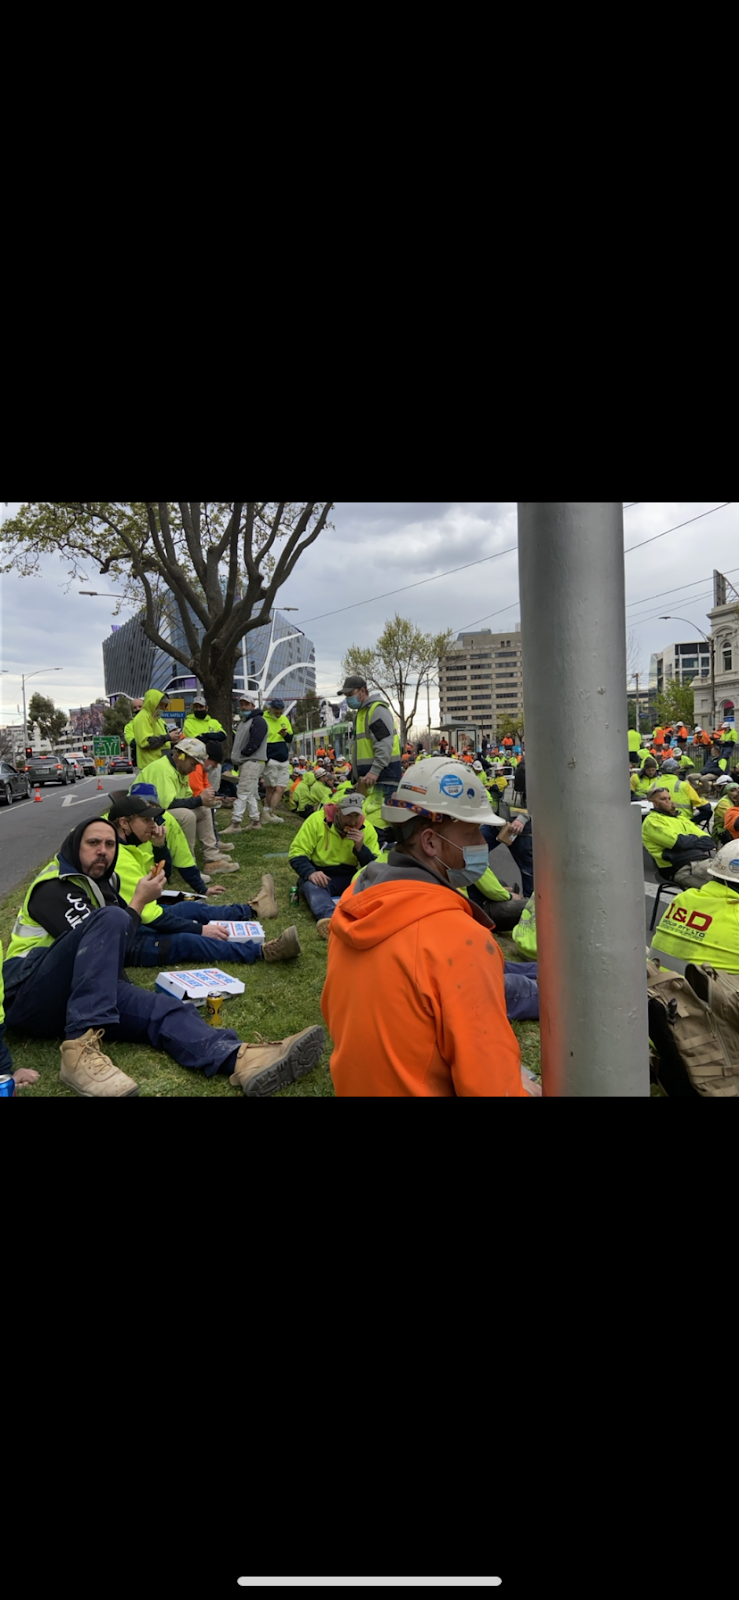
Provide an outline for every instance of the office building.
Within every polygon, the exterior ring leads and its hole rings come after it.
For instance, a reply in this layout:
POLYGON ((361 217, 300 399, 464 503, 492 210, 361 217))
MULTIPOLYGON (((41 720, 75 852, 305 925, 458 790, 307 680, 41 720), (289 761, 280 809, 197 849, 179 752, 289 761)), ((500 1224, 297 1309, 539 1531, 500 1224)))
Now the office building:
MULTIPOLYGON (((288 705, 316 687, 315 648, 303 632, 277 611, 272 611, 269 623, 248 633, 243 639, 234 674, 234 693, 243 693, 245 679, 252 690, 265 695, 273 688, 288 705)), ((112 631, 103 642, 103 651, 106 694, 110 700, 121 694, 141 699, 149 688, 168 689, 173 693, 191 693, 197 686, 197 680, 180 662, 147 639, 138 615, 112 631)), ((178 613, 160 623, 161 633, 184 651, 188 648, 181 619, 178 613)), ((202 639, 203 627, 192 617, 198 636, 202 639)))
POLYGON ((470 722, 488 734, 494 733, 501 719, 506 715, 516 718, 523 714, 523 674, 520 624, 504 633, 494 633, 489 629, 459 634, 446 657, 439 662, 440 725, 456 722, 470 722))
POLYGON ((699 639, 695 642, 670 644, 651 656, 649 675, 649 692, 652 701, 655 695, 664 693, 671 682, 676 682, 682 686, 689 685, 697 678, 701 680, 710 678, 710 646, 707 640, 699 639))

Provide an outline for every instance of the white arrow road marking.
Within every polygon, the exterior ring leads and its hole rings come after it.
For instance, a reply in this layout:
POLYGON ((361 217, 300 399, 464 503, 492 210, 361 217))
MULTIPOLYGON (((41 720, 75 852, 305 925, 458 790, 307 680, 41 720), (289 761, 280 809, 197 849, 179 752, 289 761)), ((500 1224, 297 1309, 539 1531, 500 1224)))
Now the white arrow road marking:
MULTIPOLYGON (((96 791, 94 795, 91 795, 80 800, 77 800, 70 797, 65 798, 62 802, 62 808, 75 805, 86 803, 95 798, 98 791, 96 791)), ((103 791, 105 795, 108 792, 103 791)))

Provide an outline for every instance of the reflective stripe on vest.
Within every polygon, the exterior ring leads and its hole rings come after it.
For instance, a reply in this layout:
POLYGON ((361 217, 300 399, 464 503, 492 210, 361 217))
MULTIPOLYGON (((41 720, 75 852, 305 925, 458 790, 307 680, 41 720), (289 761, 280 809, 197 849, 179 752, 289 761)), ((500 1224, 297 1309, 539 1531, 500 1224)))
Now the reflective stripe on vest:
MULTIPOLYGON (((356 760, 373 762, 375 755, 374 743, 366 727, 367 718, 378 708, 387 709, 392 718, 392 710, 384 701, 374 701, 371 705, 360 710, 357 716, 355 728, 356 748, 356 760)), ((394 734, 391 760, 400 759, 401 752, 398 732, 393 717, 393 726, 394 734)))

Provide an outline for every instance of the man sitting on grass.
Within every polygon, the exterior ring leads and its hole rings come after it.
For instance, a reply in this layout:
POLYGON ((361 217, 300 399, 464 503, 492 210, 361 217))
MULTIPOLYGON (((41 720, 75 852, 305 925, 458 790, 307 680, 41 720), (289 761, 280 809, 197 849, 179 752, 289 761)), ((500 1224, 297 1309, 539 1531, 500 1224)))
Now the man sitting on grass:
POLYGON ((380 847, 374 827, 364 819, 364 797, 356 793, 344 794, 335 804, 328 804, 307 819, 292 840, 289 851, 290 865, 298 875, 301 893, 317 920, 317 931, 322 938, 328 939, 331 918, 335 910, 334 900, 341 896, 352 880, 358 869, 370 864, 380 855, 380 847))
POLYGON ((138 1094, 138 1084, 118 1069, 100 1047, 103 1037, 161 1048, 185 1068, 204 1071, 206 1078, 222 1071, 250 1097, 270 1095, 314 1068, 324 1048, 324 1030, 314 1027, 280 1041, 253 1045, 241 1043, 233 1029, 209 1027, 196 1008, 168 995, 135 987, 125 973, 128 944, 140 927, 142 916, 161 891, 164 873, 140 879, 128 904, 118 892, 115 871, 119 842, 114 825, 104 818, 80 823, 67 837, 57 857, 36 877, 18 914, 3 970, 7 1026, 36 1038, 62 1037, 61 1081, 83 1097, 130 1097, 138 1094))

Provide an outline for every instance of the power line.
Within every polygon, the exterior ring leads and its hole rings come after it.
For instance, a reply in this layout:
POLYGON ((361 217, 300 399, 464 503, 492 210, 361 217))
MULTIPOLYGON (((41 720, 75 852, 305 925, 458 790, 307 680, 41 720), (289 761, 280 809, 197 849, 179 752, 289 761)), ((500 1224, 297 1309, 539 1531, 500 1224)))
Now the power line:
POLYGON ((512 546, 504 550, 456 568, 435 575, 431 577, 397 589, 352 604, 308 619, 303 619, 304 624, 312 622, 372 603, 377 600, 391 597, 399 593, 407 591, 439 579, 503 556, 517 550, 517 546, 512 546))
MULTIPOLYGON (((705 575, 704 579, 690 581, 667 591, 661 591, 649 596, 628 603, 627 610, 634 606, 674 593, 703 582, 708 582, 712 575, 705 575)), ((739 571, 739 567, 732 569, 726 569, 724 575, 727 576, 732 573, 739 571)))
POLYGON ((647 540, 626 549, 623 554, 627 554, 673 532, 693 523, 698 520, 711 514, 720 509, 726 508, 732 502, 726 502, 714 508, 672 528, 665 530, 661 533, 647 540))

